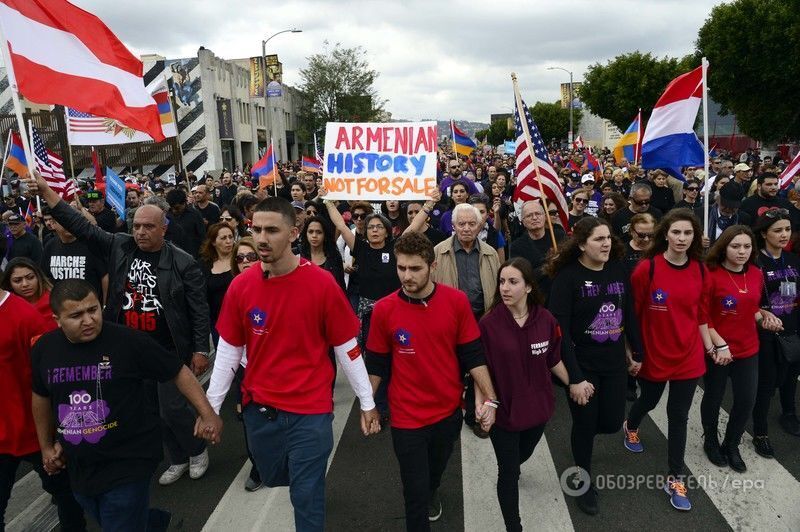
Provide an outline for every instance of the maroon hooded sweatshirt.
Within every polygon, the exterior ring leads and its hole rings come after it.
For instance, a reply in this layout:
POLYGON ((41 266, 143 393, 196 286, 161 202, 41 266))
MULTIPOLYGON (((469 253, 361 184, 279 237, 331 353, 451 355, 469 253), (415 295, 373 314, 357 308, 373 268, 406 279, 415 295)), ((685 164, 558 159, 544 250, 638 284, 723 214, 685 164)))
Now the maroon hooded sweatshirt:
POLYGON ((525 324, 521 327, 515 321, 505 304, 499 304, 481 319, 479 325, 487 363, 500 404, 497 411, 495 424, 502 429, 509 431, 521 431, 546 423, 554 412, 554 398, 550 369, 561 361, 561 331, 557 321, 547 309, 538 305, 531 308, 525 324))

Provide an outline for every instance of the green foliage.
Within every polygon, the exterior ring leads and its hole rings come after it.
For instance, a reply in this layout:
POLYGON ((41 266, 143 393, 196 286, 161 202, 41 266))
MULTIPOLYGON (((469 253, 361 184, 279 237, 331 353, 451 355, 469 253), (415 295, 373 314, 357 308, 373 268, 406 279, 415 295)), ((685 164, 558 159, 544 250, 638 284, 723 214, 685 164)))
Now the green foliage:
MULTIPOLYGON (((531 114, 538 128, 543 141, 547 143, 554 139, 560 140, 568 138, 569 128, 569 109, 561 107, 560 101, 553 103, 536 102, 530 109, 531 114)), ((573 131, 577 132, 582 115, 581 109, 573 109, 573 131)))
POLYGON ((487 135, 488 144, 495 146, 502 144, 506 140, 510 140, 515 137, 515 133, 513 129, 511 130, 507 128, 507 119, 503 119, 499 120, 496 120, 490 124, 487 135))
POLYGON ((765 141, 800 138, 800 106, 797 101, 800 90, 800 18, 800 0, 736 0, 732 2, 717 5, 699 32, 696 44, 698 53, 707 57, 709 64, 709 95, 723 107, 723 111, 736 114, 738 128, 749 136, 765 141))
POLYGON ((686 72, 699 65, 699 58, 690 55, 680 59, 666 57, 662 59, 637 51, 617 56, 603 65, 596 63, 588 68, 583 84, 580 86, 579 97, 592 113, 607 119, 623 131, 628 127, 641 107, 644 120, 648 119, 653 107, 669 82, 680 74, 686 72))
POLYGON ((300 71, 302 81, 300 89, 305 95, 301 113, 301 128, 307 133, 319 130, 329 121, 344 122, 363 122, 374 121, 383 110, 384 100, 379 99, 374 83, 380 73, 369 67, 366 57, 366 52, 362 47, 344 48, 337 42, 331 49, 326 40, 324 52, 307 57, 308 65, 300 71))
POLYGON ((487 128, 488 129, 484 129, 476 131, 475 134, 476 137, 479 142, 484 142, 486 139, 488 135, 489 129, 487 128))

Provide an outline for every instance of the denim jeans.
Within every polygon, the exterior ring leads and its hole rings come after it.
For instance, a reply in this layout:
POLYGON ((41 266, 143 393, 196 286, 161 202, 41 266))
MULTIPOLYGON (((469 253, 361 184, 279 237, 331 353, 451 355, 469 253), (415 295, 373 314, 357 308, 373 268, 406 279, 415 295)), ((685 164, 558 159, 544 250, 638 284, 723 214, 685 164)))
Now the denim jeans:
POLYGON ((291 501, 294 509, 295 527, 297 532, 323 531, 325 522, 325 477, 328 459, 333 447, 332 413, 305 415, 278 411, 276 419, 271 420, 259 410, 261 406, 251 403, 244 408, 244 419, 249 447, 264 485, 271 487, 289 486, 291 501))
POLYGON ((117 486, 97 496, 89 496, 75 493, 75 498, 89 515, 96 520, 104 532, 133 532, 165 530, 169 521, 169 514, 161 510, 149 510, 150 478, 118 485, 117 486))

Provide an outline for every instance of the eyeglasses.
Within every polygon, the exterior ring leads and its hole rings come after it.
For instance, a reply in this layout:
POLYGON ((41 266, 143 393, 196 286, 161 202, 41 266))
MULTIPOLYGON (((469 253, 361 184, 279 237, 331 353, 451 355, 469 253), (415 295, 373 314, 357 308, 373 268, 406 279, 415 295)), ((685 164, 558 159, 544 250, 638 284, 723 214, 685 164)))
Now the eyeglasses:
POLYGON ((452 166, 448 168, 451 170, 460 170, 460 167, 458 166, 452 166))
POLYGON ((351 215, 351 219, 356 220, 361 220, 366 218, 366 214, 364 213, 354 213, 351 215))
POLYGON ((258 255, 254 252, 250 252, 246 254, 236 254, 236 262, 240 264, 246 260, 249 262, 254 262, 258 259, 258 255))
POLYGON ((781 216, 789 218, 790 214, 788 209, 778 208, 771 208, 763 212, 763 215, 771 219, 781 216))
POLYGON ((221 216, 220 219, 222 221, 232 221, 233 219, 233 217, 229 216, 221 216))
POLYGON ((365 228, 368 230, 381 230, 381 229, 385 230, 385 228, 383 224, 371 224, 373 225, 369 225, 365 228))
POLYGON ((575 203, 579 203, 583 204, 584 203, 588 203, 589 200, 585 198, 573 198, 573 202, 575 203))
POLYGON ((652 233, 642 233, 635 230, 633 230, 633 233, 639 238, 644 240, 648 240, 652 238, 653 238, 654 234, 652 233))
POLYGON ((650 199, 642 200, 637 200, 633 198, 630 198, 633 203, 639 206, 649 205, 650 203, 650 199))

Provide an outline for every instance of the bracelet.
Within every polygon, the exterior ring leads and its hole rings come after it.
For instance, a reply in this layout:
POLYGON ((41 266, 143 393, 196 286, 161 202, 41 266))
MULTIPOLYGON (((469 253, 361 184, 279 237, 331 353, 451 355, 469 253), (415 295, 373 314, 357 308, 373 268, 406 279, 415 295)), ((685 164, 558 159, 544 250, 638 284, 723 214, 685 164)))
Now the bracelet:
POLYGON ((498 408, 498 404, 495 403, 497 402, 493 402, 488 400, 484 402, 483 405, 486 406, 496 409, 498 408))
POLYGON ((714 346, 713 346, 705 350, 706 355, 712 356, 716 351, 716 347, 714 346))
POLYGON ((718 351, 720 351, 729 350, 729 346, 726 344, 719 346, 715 346, 715 350, 718 351))

